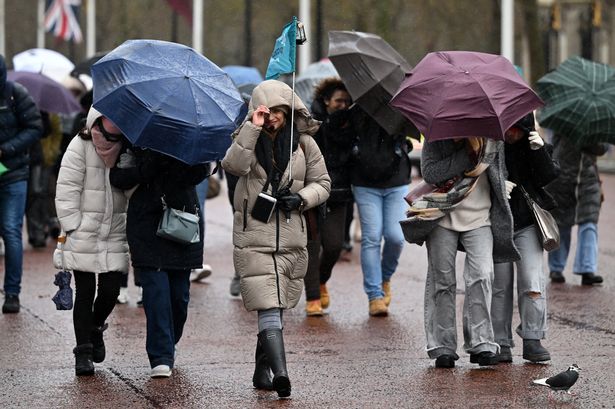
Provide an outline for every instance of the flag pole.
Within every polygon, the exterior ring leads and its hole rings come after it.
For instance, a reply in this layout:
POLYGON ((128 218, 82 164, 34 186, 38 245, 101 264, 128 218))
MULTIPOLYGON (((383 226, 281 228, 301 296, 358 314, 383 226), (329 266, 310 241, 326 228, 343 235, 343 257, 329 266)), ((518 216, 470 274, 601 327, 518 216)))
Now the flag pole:
POLYGON ((292 84, 291 107, 291 120, 290 124, 291 128, 290 133, 290 145, 289 152, 290 150, 289 159, 289 189, 292 184, 292 158, 293 150, 294 128, 294 123, 295 101, 295 85, 296 73, 294 70, 292 73, 292 84))

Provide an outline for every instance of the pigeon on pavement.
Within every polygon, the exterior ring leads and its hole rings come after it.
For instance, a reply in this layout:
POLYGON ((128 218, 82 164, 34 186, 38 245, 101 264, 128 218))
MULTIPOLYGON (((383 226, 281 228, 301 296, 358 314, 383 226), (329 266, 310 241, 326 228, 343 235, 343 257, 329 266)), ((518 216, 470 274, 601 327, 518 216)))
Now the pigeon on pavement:
POLYGON ((546 386, 552 390, 563 391, 570 393, 569 390, 576 382, 578 380, 580 368, 576 364, 572 364, 567 370, 560 373, 556 375, 546 378, 538 379, 533 381, 534 384, 546 386))

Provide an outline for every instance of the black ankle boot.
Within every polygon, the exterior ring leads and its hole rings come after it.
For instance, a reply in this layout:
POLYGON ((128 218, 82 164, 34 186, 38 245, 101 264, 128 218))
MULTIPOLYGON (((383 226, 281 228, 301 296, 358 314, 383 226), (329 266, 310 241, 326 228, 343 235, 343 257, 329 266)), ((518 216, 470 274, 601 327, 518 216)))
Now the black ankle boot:
POLYGON ((85 376, 94 374, 94 366, 92 360, 92 343, 88 344, 84 344, 76 346, 73 350, 73 352, 75 355, 75 372, 77 376, 85 376))
POLYGON ((287 370, 283 337, 281 329, 267 329, 259 332, 258 337, 268 361, 270 367, 273 373, 273 377, 272 384, 273 388, 281 398, 289 397, 291 393, 291 385, 287 370))
POLYGON ((253 376, 253 385, 255 389, 273 390, 272 377, 269 364, 261 343, 260 340, 256 342, 257 344, 255 355, 255 368, 253 376))
POLYGON ((106 355, 106 351, 104 342, 103 337, 103 332, 108 328, 108 324, 106 323, 99 327, 93 327, 90 336, 93 348, 92 357, 93 362, 100 363, 104 361, 106 355))
POLYGON ((590 285, 599 284, 603 282, 603 280, 602 276, 594 274, 595 273, 583 273, 582 276, 582 285, 590 285))
POLYGON ((523 358, 532 362, 540 362, 547 361, 551 359, 549 352, 542 346, 540 340, 524 339, 523 342, 523 358))

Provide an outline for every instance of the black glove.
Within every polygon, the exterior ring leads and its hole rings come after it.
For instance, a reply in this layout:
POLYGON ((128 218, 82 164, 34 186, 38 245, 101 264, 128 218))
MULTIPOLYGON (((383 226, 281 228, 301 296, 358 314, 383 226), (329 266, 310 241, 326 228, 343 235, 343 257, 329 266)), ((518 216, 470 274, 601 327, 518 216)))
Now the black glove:
POLYGON ((293 210, 298 209, 302 206, 303 202, 303 198, 299 194, 295 193, 291 193, 286 195, 279 197, 277 202, 279 209, 285 212, 289 212, 293 210))

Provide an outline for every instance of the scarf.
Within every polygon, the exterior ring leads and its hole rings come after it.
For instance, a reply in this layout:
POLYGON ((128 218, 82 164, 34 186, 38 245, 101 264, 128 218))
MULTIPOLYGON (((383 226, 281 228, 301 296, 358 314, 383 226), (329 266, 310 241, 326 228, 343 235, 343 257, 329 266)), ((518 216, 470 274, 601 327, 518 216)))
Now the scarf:
POLYGON ((91 130, 91 134, 93 143, 96 151, 103 161, 107 168, 112 168, 115 164, 119 155, 122 145, 122 141, 112 142, 107 140, 97 126, 93 126, 91 130))
MULTIPOLYGON (((259 163, 264 169, 272 186, 272 191, 275 195, 277 191, 283 174, 288 164, 290 153, 290 127, 287 123, 279 132, 273 141, 266 133, 266 131, 261 131, 255 147, 255 154, 259 163)), ((292 152, 296 150, 299 144, 300 135, 295 125, 294 130, 292 152)))

